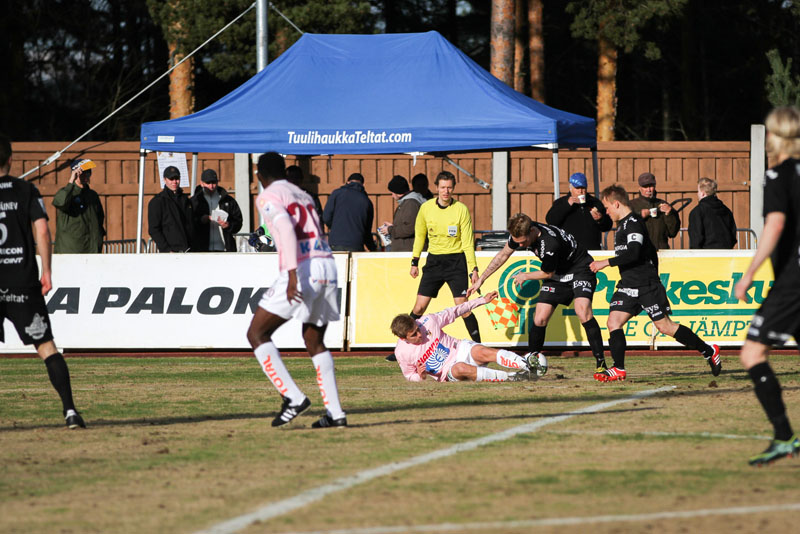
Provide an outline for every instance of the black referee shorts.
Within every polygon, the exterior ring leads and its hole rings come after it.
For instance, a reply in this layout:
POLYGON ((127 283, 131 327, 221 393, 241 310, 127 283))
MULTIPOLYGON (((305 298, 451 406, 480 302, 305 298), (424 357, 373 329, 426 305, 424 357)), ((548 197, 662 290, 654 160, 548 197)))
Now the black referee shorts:
POLYGON ((418 294, 433 298, 437 296, 440 288, 447 282, 453 297, 465 297, 469 284, 466 258, 463 252, 451 254, 428 254, 418 289, 418 294))
POLYGON ((5 342, 3 327, 3 319, 8 319, 14 326, 21 341, 27 345, 36 345, 53 340, 53 336, 46 304, 40 288, 0 289, 0 342, 5 342))
POLYGON ((757 312, 753 316, 746 338, 768 346, 781 346, 793 336, 797 339, 800 334, 800 267, 795 259, 785 267, 783 271, 775 282, 768 295, 757 312))
POLYGON ((648 284, 634 288, 618 286, 613 296, 609 307, 609 311, 621 311, 636 316, 643 310, 647 313, 651 320, 655 322, 664 318, 671 314, 671 309, 664 286, 659 282, 653 282, 648 284))

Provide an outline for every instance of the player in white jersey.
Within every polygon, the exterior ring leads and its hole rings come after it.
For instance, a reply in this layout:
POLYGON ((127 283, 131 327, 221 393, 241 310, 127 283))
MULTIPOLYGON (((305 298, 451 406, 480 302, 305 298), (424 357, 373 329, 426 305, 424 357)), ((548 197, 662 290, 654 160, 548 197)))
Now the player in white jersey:
POLYGON ((442 328, 464 314, 497 298, 498 294, 495 290, 483 297, 462 303, 434 314, 427 314, 415 320, 410 314, 402 314, 395 317, 391 325, 392 332, 399 338, 395 350, 397 361, 406 379, 412 382, 418 382, 430 377, 439 382, 454 381, 489 381, 493 382, 535 380, 547 371, 547 359, 539 353, 532 353, 522 356, 508 350, 494 349, 469 340, 458 340, 444 332, 442 328), (490 362, 516 371, 511 373, 486 367, 490 362))
POLYGON ((247 337, 264 372, 284 399, 281 410, 272 422, 272 426, 284 425, 309 408, 311 402, 296 384, 283 363, 278 349, 272 341, 272 334, 288 320, 294 318, 302 322, 303 337, 317 374, 317 381, 327 413, 311 427, 316 428, 347 426, 347 420, 339 399, 332 355, 325 346, 323 339, 328 323, 339 319, 339 307, 337 297, 337 270, 331 251, 323 234, 313 200, 309 195, 285 179, 285 161, 278 153, 268 152, 258 159, 258 177, 264 189, 256 199, 256 204, 275 242, 278 252, 280 275, 263 296, 249 327, 247 337))

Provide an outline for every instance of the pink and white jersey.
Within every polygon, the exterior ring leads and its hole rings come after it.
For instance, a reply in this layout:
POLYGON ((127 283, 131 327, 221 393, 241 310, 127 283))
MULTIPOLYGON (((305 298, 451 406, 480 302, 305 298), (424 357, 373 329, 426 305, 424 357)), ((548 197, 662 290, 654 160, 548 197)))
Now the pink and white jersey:
POLYGON ((447 381, 447 373, 456 360, 457 348, 460 341, 441 330, 457 318, 478 306, 483 304, 483 300, 479 298, 446 309, 435 314, 427 314, 417 320, 422 336, 423 342, 418 345, 412 344, 402 339, 398 340, 395 349, 395 356, 403 374, 407 380, 414 382, 422 380, 417 368, 418 363, 425 362, 425 371, 436 380, 442 382, 447 381))
POLYGON ((314 257, 332 257, 331 250, 323 233, 313 200, 310 195, 286 180, 279 180, 273 182, 257 196, 256 205, 275 241, 279 256, 279 269, 283 272, 296 269, 299 263, 314 257))

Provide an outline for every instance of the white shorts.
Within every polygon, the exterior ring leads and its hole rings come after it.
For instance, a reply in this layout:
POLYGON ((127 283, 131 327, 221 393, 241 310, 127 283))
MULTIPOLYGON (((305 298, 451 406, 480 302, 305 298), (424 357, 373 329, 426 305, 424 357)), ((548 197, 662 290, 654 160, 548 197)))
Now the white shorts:
POLYGON ((471 350, 477 343, 471 340, 460 340, 459 345, 457 349, 456 358, 454 363, 466 363, 476 367, 481 366, 471 357, 471 350))
POLYGON ((335 260, 331 258, 312 258, 299 264, 297 270, 298 289, 302 295, 302 301, 289 302, 286 295, 288 284, 288 273, 282 272, 277 280, 264 294, 259 303, 260 307, 273 314, 288 320, 293 318, 305 323, 321 326, 340 319, 338 292, 338 278, 335 260))

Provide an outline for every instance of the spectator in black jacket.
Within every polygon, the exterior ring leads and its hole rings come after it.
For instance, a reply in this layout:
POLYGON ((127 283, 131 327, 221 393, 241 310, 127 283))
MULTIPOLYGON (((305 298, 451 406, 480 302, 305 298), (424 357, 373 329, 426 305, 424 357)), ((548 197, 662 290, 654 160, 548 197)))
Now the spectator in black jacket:
POLYGON ((194 194, 191 199, 193 222, 193 242, 191 250, 195 252, 236 252, 235 234, 241 230, 243 219, 239 205, 233 197, 223 188, 218 186, 218 175, 213 169, 205 169, 201 175, 201 183, 197 186, 194 194))
POLYGON ((579 245, 588 250, 597 250, 601 249, 602 232, 610 230, 612 226, 612 222, 600 200, 587 193, 587 177, 582 173, 573 173, 569 179, 569 187, 570 193, 555 201, 546 215, 547 224, 555 226, 564 230, 575 237, 579 245))
POLYGON ((690 212, 688 229, 691 249, 731 249, 737 244, 736 224, 732 212, 716 195, 718 186, 716 182, 709 178, 703 177, 698 180, 698 205, 690 212))
POLYGON ((159 252, 188 252, 192 242, 192 208, 189 198, 180 187, 180 172, 175 166, 169 166, 164 171, 164 188, 148 203, 148 232, 156 244, 159 252))
POLYGON ((429 185, 429 181, 427 177, 424 173, 419 173, 412 177, 411 184, 411 190, 421 195, 425 200, 429 200, 435 196, 430 190, 429 185))
POLYGON ((359 173, 354 173, 349 176, 346 184, 332 192, 323 211, 324 224, 330 228, 328 239, 331 249, 335 251, 343 251, 362 252, 365 246, 369 251, 375 251, 377 246, 372 236, 372 230, 374 215, 374 207, 365 190, 363 176, 359 173))

